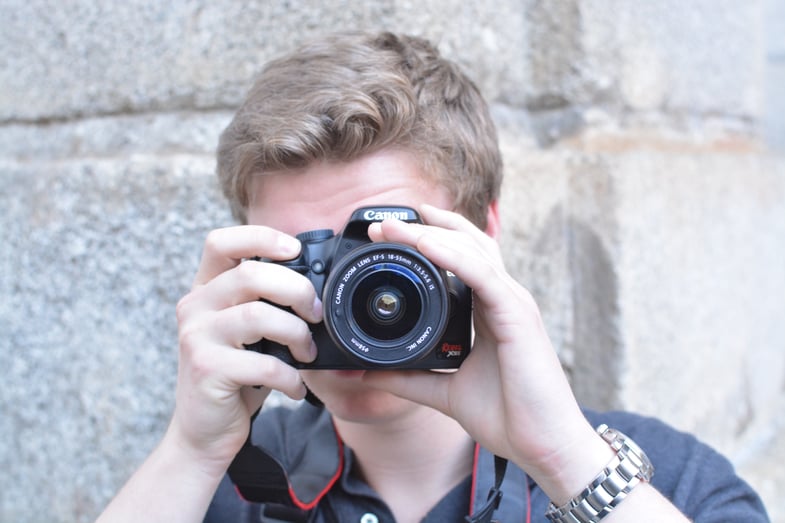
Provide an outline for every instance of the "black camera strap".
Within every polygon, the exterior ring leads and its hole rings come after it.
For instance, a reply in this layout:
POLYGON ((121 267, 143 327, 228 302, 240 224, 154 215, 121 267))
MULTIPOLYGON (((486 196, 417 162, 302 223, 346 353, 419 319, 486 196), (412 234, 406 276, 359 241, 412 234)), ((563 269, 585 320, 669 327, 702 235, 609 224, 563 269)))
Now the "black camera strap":
MULTIPOLYGON (((254 445, 251 440, 253 429, 249 429, 248 437, 240 450, 228 468, 228 474, 241 496, 248 501, 270 503, 289 506, 293 505, 291 498, 287 473, 279 461, 261 448, 254 445)), ((251 418, 251 428, 259 413, 261 409, 255 412, 251 418)))
POLYGON ((499 507, 503 495, 501 487, 506 471, 508 460, 504 458, 494 455, 494 474, 495 476, 494 485, 489 492, 485 504, 472 514, 468 515, 464 518, 467 523, 496 523, 496 520, 491 519, 494 513, 499 507))
MULTIPOLYGON (((319 500, 332 486, 337 478, 342 473, 343 465, 342 459, 333 478, 315 498, 305 503, 299 500, 293 490, 286 470, 279 460, 262 448, 252 444, 252 429, 249 434, 244 444, 228 468, 228 475, 239 493, 246 501, 265 504, 265 513, 275 512, 278 519, 295 522, 306 521, 308 512, 315 507, 319 500)), ((501 485, 506 472, 508 460, 494 455, 494 485, 490 490, 484 504, 463 519, 468 523, 496 523, 492 518, 502 499, 501 485)), ((258 411, 251 417, 251 426, 258 415, 258 411)), ((341 455, 343 450, 339 448, 341 455)))

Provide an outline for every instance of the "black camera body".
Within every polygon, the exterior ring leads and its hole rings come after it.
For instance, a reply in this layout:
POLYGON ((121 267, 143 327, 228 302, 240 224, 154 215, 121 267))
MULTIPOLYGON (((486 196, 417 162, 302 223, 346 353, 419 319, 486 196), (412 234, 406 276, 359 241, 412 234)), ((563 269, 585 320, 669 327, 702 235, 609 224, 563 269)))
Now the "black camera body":
POLYGON ((285 346, 265 339, 246 347, 252 350, 273 355, 298 368, 309 369, 449 369, 459 367, 470 351, 472 302, 471 290, 453 274, 437 267, 416 250, 401 244, 371 241, 367 234, 368 224, 389 219, 397 219, 412 223, 422 223, 416 211, 408 207, 388 206, 357 208, 339 235, 328 229, 309 231, 296 235, 303 247, 297 259, 281 262, 274 262, 306 275, 323 301, 324 322, 310 326, 318 351, 315 361, 308 363, 296 362, 285 346))

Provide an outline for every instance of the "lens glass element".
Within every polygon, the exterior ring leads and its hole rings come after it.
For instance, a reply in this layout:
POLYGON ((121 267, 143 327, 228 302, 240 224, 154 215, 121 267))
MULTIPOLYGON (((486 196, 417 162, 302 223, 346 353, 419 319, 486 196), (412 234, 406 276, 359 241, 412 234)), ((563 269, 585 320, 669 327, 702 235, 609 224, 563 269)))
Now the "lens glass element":
POLYGON ((380 264, 376 269, 357 283, 351 301, 352 316, 357 325, 366 336, 385 341, 401 338, 414 329, 420 318, 422 299, 415 284, 416 278, 408 269, 390 264, 380 264))
POLYGON ((372 317, 381 324, 386 324, 395 322, 405 309, 405 300, 401 293, 396 289, 392 288, 380 288, 373 295, 368 304, 368 310, 372 317))

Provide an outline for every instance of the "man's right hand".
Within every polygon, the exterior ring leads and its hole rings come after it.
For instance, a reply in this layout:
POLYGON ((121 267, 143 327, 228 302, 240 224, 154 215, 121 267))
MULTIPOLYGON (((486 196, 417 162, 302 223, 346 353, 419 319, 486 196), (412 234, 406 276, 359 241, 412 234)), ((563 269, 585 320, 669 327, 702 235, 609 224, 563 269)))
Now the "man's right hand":
POLYGON ((304 276, 275 263, 244 261, 256 257, 279 261, 297 257, 301 247, 297 239, 276 230, 261 226, 241 226, 215 230, 207 237, 201 262, 191 291, 178 302, 177 315, 179 330, 179 361, 175 412, 167 434, 193 453, 195 458, 206 465, 213 464, 223 473, 247 437, 250 417, 274 388, 295 399, 304 397, 306 390, 298 371, 275 357, 245 350, 243 346, 265 338, 289 347, 294 359, 311 362, 317 354, 308 323, 322 320, 321 304, 310 281, 304 276), (291 307, 295 314, 286 311, 274 304, 291 307))
POLYGON ((270 228, 257 226, 241 226, 215 230, 208 236, 193 288, 178 304, 177 313, 179 328, 179 362, 175 410, 170 424, 162 440, 98 518, 99 523, 113 522, 157 521, 170 523, 202 521, 210 501, 227 468, 247 437, 252 413, 261 406, 271 389, 277 389, 295 399, 304 397, 306 390, 297 370, 275 357, 244 349, 244 345, 266 338, 288 346, 294 358, 306 362, 314 360, 316 351, 307 322, 321 322, 321 304, 310 281, 304 276, 277 264, 243 260, 258 257, 275 260, 296 258, 301 247, 295 238, 270 228), (273 304, 290 307, 293 314, 273 304))

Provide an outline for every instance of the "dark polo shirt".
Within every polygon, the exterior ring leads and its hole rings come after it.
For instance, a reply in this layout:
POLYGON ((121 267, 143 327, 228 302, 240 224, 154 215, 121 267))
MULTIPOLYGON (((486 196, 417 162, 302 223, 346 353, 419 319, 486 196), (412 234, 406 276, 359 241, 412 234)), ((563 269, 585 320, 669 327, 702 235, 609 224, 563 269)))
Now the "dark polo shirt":
MULTIPOLYGON (((287 469, 292 495, 300 509, 285 508, 279 505, 250 503, 240 497, 228 477, 224 478, 210 506, 205 521, 211 523, 301 521, 311 523, 395 523, 390 509, 360 477, 352 451, 341 443, 336 434, 330 416, 325 410, 304 403, 296 409, 272 409, 262 412, 254 423, 253 442, 274 456, 287 469)), ((728 460, 692 436, 675 430, 657 420, 622 412, 599 413, 584 411, 593 426, 604 423, 627 434, 645 451, 656 468, 652 484, 668 498, 688 517, 697 523, 761 523, 769 521, 759 497, 734 471, 728 460)), ((478 447, 473 474, 465 478, 431 509, 422 523, 462 522, 465 516, 481 506, 494 482, 493 455, 478 447)), ((542 490, 520 469, 509 463, 502 486, 503 498, 493 518, 505 523, 548 522, 544 516, 549 500, 542 490)))

